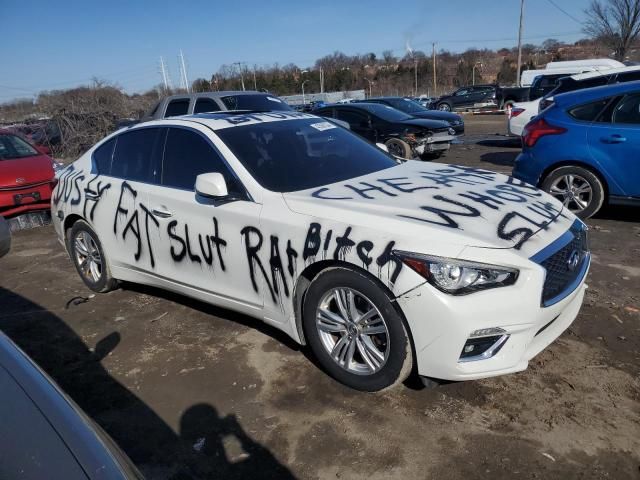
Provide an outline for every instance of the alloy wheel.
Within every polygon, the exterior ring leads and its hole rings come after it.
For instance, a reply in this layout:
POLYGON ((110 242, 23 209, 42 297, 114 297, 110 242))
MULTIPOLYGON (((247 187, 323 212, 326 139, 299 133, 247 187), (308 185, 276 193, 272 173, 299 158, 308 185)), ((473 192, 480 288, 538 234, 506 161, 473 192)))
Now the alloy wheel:
POLYGON ((316 312, 316 327, 322 344, 329 355, 339 366, 348 372, 360 375, 370 375, 379 371, 386 363, 389 352, 389 331, 384 318, 375 305, 365 296, 359 292, 350 288, 341 287, 331 289, 325 294, 320 302, 316 312))
POLYGON ((578 213, 584 211, 591 203, 593 196, 593 189, 589 182, 582 176, 574 174, 566 174, 554 180, 549 189, 549 193, 563 203, 568 209, 574 213, 578 213))
POLYGON ((77 264, 82 275, 91 282, 96 283, 99 281, 102 275, 102 257, 95 241, 91 235, 85 231, 79 231, 74 239, 74 251, 77 264))

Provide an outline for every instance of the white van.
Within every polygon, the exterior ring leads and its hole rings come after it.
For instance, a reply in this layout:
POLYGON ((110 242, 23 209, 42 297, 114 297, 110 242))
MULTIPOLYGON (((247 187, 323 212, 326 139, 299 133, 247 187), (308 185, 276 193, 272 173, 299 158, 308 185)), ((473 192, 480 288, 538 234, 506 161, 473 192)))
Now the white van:
POLYGON ((540 75, 559 74, 566 74, 567 76, 587 72, 605 70, 624 67, 625 65, 618 61, 610 59, 588 59, 584 60, 564 61, 551 62, 546 65, 545 69, 526 70, 521 73, 521 86, 524 87, 530 86, 535 78, 540 75))

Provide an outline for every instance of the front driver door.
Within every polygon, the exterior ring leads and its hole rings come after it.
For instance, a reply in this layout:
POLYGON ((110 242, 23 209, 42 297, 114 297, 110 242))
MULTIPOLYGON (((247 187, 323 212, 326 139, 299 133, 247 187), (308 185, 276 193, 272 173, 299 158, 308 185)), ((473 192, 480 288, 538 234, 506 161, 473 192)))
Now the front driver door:
POLYGON ((251 200, 241 183, 230 169, 208 135, 205 127, 195 124, 192 128, 173 126, 168 129, 164 150, 160 185, 149 192, 148 201, 158 225, 151 225, 152 242, 156 244, 155 259, 155 271, 156 275, 195 296, 210 297, 218 304, 245 311, 262 308, 262 295, 253 288, 246 273, 245 263, 246 251, 241 232, 248 225, 259 226, 261 205, 251 200), (225 178, 229 194, 227 198, 215 199, 202 197, 194 191, 196 177, 201 173, 220 172, 225 178))
POLYGON ((609 174, 623 190, 622 194, 626 196, 640 197, 640 92, 628 95, 619 100, 611 111, 609 123, 595 123, 589 128, 588 139, 590 150, 595 159, 609 174))

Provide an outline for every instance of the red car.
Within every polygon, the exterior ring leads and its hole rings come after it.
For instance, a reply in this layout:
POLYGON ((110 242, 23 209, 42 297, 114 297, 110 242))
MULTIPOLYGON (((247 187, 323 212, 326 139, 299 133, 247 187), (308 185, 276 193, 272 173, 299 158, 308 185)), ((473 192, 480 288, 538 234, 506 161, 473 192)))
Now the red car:
POLYGON ((11 217, 23 213, 36 210, 48 210, 50 206, 51 193, 55 184, 54 174, 56 170, 62 166, 47 155, 38 147, 34 147, 22 138, 9 131, 0 129, 0 216, 11 217))

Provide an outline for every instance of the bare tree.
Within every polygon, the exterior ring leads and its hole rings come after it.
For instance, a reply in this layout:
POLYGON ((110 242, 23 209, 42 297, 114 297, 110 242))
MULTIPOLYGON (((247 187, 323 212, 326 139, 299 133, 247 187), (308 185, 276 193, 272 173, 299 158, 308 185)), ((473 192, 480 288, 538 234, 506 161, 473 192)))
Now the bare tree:
POLYGON ((584 32, 593 37, 600 40, 613 50, 615 58, 619 60, 624 60, 628 51, 640 33, 640 0, 592 0, 591 5, 584 11, 588 18, 585 24, 584 32))

